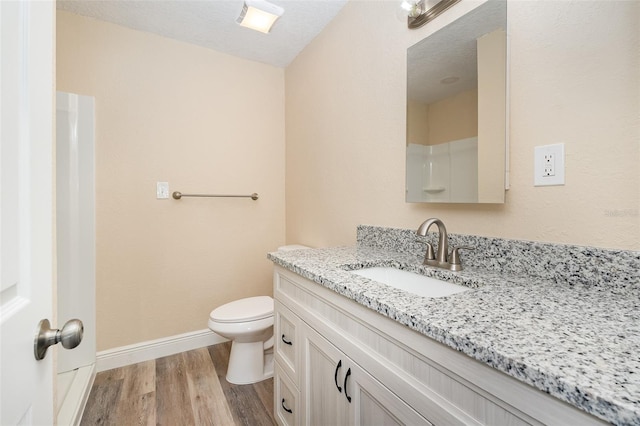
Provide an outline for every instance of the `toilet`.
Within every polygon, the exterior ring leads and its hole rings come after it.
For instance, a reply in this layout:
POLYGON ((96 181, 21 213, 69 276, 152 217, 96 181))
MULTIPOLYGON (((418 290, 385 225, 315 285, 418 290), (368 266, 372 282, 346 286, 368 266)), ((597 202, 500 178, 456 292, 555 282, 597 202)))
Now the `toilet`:
MULTIPOLYGON (((208 326, 213 332, 232 341, 232 344, 226 378, 229 383, 238 384, 251 384, 273 377, 273 346, 274 300, 268 296, 258 296, 236 300, 218 307, 211 312, 209 317, 208 326)), ((291 245, 278 248, 278 251, 289 251, 309 248, 301 245, 291 245)))

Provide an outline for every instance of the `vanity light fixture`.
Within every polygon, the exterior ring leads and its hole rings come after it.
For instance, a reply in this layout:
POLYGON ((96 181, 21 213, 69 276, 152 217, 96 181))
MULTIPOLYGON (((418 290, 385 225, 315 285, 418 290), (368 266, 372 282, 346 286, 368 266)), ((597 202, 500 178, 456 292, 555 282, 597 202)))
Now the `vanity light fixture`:
POLYGON ((403 0, 401 4, 401 8, 406 12, 409 18, 413 18, 417 17, 423 13, 424 1, 408 0, 403 0))
POLYGON ((284 12, 283 8, 263 0, 244 0, 244 5, 239 17, 237 18, 236 22, 242 26, 259 31, 266 34, 269 33, 273 25, 276 21, 284 12))
POLYGON ((401 8, 407 12, 408 16, 407 25, 409 29, 416 29, 421 27, 461 0, 402 0, 401 8))

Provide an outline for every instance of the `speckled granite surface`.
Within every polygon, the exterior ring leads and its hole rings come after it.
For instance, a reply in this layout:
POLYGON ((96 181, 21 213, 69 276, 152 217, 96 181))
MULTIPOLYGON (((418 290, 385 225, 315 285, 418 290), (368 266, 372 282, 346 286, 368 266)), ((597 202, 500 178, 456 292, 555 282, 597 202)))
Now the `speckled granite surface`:
POLYGON ((451 272, 421 265, 425 246, 412 230, 405 230, 359 226, 357 246, 270 253, 268 257, 275 263, 399 322, 415 330, 609 422, 620 424, 640 424, 640 252, 620 251, 464 236, 451 236, 450 245, 474 245, 477 251, 462 253, 465 271, 451 272), (371 266, 393 266, 469 286, 472 290, 442 298, 422 298, 354 274, 348 271, 371 266))

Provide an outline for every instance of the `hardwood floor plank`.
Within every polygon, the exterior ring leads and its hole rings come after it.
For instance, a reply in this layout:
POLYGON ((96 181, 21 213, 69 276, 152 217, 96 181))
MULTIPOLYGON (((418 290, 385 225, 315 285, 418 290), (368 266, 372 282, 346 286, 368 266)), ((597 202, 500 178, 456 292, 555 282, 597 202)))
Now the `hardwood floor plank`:
POLYGON ((192 425, 196 423, 192 412, 188 385, 183 354, 177 354, 156 360, 156 421, 158 425, 165 425, 169 426, 182 425, 192 425))
POLYGON ((126 369, 129 367, 120 367, 122 368, 117 368, 97 373, 94 381, 94 385, 99 385, 105 382, 112 381, 123 380, 125 375, 126 369))
POLYGON ((274 413, 274 382, 273 378, 268 379, 253 385, 252 384, 264 408, 265 415, 269 416, 272 424, 276 424, 274 413))
POLYGON ((248 426, 269 426, 274 425, 273 414, 271 408, 271 415, 265 412, 265 408, 261 401, 253 385, 234 385, 226 381, 226 369, 228 362, 230 346, 230 342, 211 346, 208 349, 225 396, 229 403, 236 424, 248 426))
POLYGON ((124 380, 122 396, 123 399, 127 399, 147 394, 156 390, 156 385, 155 381, 156 377, 155 368, 156 370, 156 363, 154 359, 149 361, 143 362, 131 365, 126 367, 127 369, 124 375, 124 380))
POLYGON ((139 426, 168 425, 172 426, 203 425, 274 425, 273 406, 273 379, 250 385, 231 385, 225 379, 231 343, 222 344, 98 373, 93 386, 81 422, 83 426, 103 425, 126 426, 134 425, 139 426))
POLYGON ((209 353, 206 348, 202 348, 183 353, 187 369, 187 376, 191 400, 191 404, 197 425, 235 425, 232 414, 222 389, 209 353))
POLYGON ((151 426, 156 425, 156 396, 155 391, 140 395, 136 395, 128 398, 121 398, 120 403, 116 411, 116 417, 119 425, 135 426, 151 426))
POLYGON ((81 426, 86 426, 103 425, 107 426, 121 424, 116 417, 116 412, 113 408, 117 406, 122 388, 122 379, 114 380, 110 379, 93 386, 81 421, 81 426))

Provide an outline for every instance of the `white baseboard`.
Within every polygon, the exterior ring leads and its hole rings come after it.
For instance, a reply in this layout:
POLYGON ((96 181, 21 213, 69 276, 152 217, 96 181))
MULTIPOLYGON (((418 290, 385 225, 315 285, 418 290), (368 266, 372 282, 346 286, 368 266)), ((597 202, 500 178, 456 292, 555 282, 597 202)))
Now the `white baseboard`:
POLYGON ((66 391, 63 401, 57 413, 57 424, 60 426, 76 426, 80 425, 83 412, 87 403, 94 380, 96 372, 96 365, 93 363, 87 366, 81 367, 71 372, 61 373, 64 374, 73 374, 71 384, 66 391))
POLYGON ((98 352, 96 358, 96 362, 97 372, 125 366, 199 348, 205 347, 224 342, 228 340, 207 329, 197 331, 139 343, 98 352))

